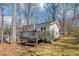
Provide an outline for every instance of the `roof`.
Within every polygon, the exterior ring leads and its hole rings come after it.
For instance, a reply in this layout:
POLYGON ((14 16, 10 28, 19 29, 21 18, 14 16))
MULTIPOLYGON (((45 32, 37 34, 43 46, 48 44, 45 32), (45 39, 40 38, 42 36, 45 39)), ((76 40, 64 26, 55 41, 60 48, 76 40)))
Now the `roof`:
POLYGON ((54 21, 54 22, 49 23, 52 24, 56 23, 60 30, 60 26, 58 21, 54 21))
MULTIPOLYGON (((57 24, 57 25, 60 29, 60 26, 58 22, 59 21, 51 21, 49 22, 42 23, 38 24, 35 24, 35 26, 41 26, 46 25, 57 24)), ((30 25, 26 25, 22 27, 25 27, 34 26, 32 25, 34 24, 30 25)))

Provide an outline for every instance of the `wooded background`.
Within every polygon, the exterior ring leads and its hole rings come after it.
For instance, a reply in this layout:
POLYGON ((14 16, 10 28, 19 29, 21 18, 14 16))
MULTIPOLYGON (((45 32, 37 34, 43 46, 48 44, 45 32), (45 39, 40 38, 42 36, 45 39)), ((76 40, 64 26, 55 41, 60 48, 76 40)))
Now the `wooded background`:
POLYGON ((12 35, 11 34, 13 35, 13 39, 15 40, 17 35, 18 32, 19 34, 19 27, 25 25, 36 24, 44 22, 55 21, 57 20, 57 22, 58 20, 61 28, 60 29, 60 35, 67 36, 72 36, 74 37, 79 36, 79 4, 77 3, 27 3, 21 4, 23 3, 19 4, 20 3, 14 4, 10 4, 0 3, 0 25, 1 23, 0 28, 0 33, 2 37, 2 41, 0 42, 3 42, 3 38, 4 34, 8 34, 12 35), (11 23, 6 23, 9 21, 4 22, 6 21, 4 20, 6 15, 5 16, 5 11, 8 15, 9 10, 8 13, 6 10, 6 8, 8 8, 12 11, 9 13, 12 13, 12 15, 10 15, 12 19, 11 18, 11 23), (40 6, 41 4, 41 8, 40 6), (42 15, 44 16, 41 16, 42 15))

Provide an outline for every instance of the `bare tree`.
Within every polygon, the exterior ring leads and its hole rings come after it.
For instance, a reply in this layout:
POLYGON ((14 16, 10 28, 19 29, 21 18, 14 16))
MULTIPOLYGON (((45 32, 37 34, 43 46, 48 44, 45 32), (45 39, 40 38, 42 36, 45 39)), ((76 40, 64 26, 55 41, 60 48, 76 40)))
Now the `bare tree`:
POLYGON ((2 31, 1 32, 2 38, 1 43, 3 43, 3 39, 4 33, 4 13, 5 5, 7 4, 1 4, 0 6, 2 14, 1 13, 2 19, 2 20, 1 24, 2 22, 1 27, 2 31))
POLYGON ((56 19, 57 9, 59 5, 59 4, 54 3, 48 4, 48 3, 44 5, 44 7, 48 12, 49 13, 51 14, 53 20, 50 21, 55 21, 56 19))
POLYGON ((26 4, 24 4, 24 14, 27 25, 29 25, 29 21, 32 21, 31 17, 34 16, 35 11, 37 6, 36 4, 28 3, 26 4))
POLYGON ((17 7, 16 11, 17 11, 18 22, 21 26, 21 15, 22 15, 20 3, 18 5, 17 3, 16 9, 17 7))
POLYGON ((20 3, 18 3, 16 7, 17 15, 17 27, 16 25, 17 29, 16 27, 17 31, 18 42, 20 42, 20 39, 19 41, 20 38, 19 39, 20 36, 20 29, 22 26, 22 22, 23 20, 22 15, 22 11, 20 3), (21 18, 22 18, 22 19, 21 20, 21 18))
POLYGON ((72 19, 73 23, 73 36, 75 36, 75 26, 76 14, 77 9, 79 6, 79 4, 75 3, 77 4, 72 4, 73 10, 73 21, 72 19))
POLYGON ((67 12, 71 9, 69 5, 71 4, 67 4, 63 3, 61 4, 61 8, 62 8, 60 13, 62 21, 62 31, 64 36, 68 35, 67 34, 67 22, 68 16, 67 12))
POLYGON ((13 16, 12 20, 13 24, 12 22, 13 28, 13 34, 12 32, 13 36, 12 35, 13 38, 12 43, 16 43, 16 3, 14 3, 13 6, 13 16))
POLYGON ((65 19, 66 17, 66 8, 65 10, 66 7, 64 3, 62 5, 63 12, 62 16, 63 24, 63 35, 66 35, 65 31, 66 32, 65 20, 67 19, 65 19))

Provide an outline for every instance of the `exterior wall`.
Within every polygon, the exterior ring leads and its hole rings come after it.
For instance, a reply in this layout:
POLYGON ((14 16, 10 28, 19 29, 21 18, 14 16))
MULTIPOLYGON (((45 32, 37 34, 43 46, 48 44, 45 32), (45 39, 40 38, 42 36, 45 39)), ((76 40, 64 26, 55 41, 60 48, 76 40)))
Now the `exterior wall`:
POLYGON ((37 25, 36 28, 37 31, 41 31, 41 27, 42 28, 45 29, 43 28, 48 29, 49 27, 49 25, 47 24, 45 25, 37 25))
MULTIPOLYGON (((53 23, 49 23, 39 24, 35 25, 36 31, 41 31, 41 28, 45 28, 44 27, 50 31, 50 33, 53 32, 54 39, 60 38, 59 37, 59 28, 56 22, 51 22, 53 23)), ((32 25, 28 27, 27 28, 28 31, 33 31, 34 30, 34 26, 32 25)))
POLYGON ((44 27, 50 31, 50 32, 55 31, 53 32, 54 38, 55 39, 59 38, 59 28, 57 24, 55 23, 51 23, 53 24, 48 24, 40 25, 36 26, 36 30, 39 31, 41 31, 41 28, 45 28, 44 27))
POLYGON ((60 38, 59 37, 59 29, 56 23, 55 24, 51 25, 53 24, 49 25, 51 26, 49 27, 51 32, 54 31, 53 33, 54 37, 54 39, 60 38))

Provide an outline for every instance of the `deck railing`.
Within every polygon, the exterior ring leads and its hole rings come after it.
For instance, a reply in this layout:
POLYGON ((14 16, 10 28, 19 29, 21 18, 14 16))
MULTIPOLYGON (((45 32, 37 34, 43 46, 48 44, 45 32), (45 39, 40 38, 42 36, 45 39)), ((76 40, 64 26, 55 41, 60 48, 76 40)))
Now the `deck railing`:
POLYGON ((42 31, 29 31, 25 32, 20 32, 20 40, 21 42, 34 41, 34 42, 40 40, 44 40, 51 41, 53 39, 53 35, 50 34, 50 32, 42 31))

